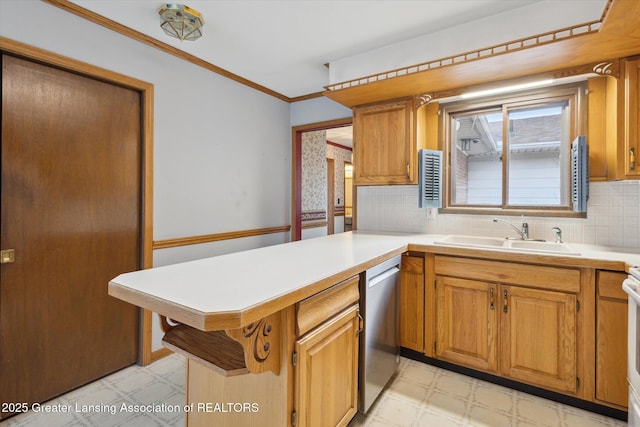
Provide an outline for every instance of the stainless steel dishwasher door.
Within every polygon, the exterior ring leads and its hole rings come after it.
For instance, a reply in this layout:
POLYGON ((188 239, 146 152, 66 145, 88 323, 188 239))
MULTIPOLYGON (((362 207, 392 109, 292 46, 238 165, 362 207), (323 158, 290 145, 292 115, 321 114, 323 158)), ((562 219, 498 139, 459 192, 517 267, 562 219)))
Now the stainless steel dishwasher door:
POLYGON ((382 263, 366 271, 362 297, 363 307, 364 326, 361 336, 360 400, 359 411, 366 413, 395 372, 399 362, 399 324, 398 315, 399 293, 400 255, 382 263))

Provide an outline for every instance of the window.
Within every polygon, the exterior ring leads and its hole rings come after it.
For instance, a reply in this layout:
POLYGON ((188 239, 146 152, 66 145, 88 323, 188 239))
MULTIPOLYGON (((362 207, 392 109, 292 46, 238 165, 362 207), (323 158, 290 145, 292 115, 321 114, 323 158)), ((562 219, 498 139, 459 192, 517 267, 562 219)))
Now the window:
POLYGON ((584 85, 573 85, 499 98, 487 99, 465 104, 460 103, 443 105, 448 165, 446 211, 489 213, 501 212, 523 214, 562 214, 571 212, 570 145, 584 125, 580 119, 581 95, 584 85))

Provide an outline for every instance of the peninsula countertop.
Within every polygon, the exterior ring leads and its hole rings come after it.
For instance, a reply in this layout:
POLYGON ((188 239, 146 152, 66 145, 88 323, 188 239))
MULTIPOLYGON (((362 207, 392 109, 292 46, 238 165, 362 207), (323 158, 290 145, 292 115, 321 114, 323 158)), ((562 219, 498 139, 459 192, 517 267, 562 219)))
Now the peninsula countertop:
POLYGON ((640 265, 640 250, 610 248, 592 245, 571 244, 580 252, 580 256, 549 255, 445 246, 434 243, 443 235, 361 232, 349 232, 282 244, 123 274, 109 282, 109 295, 166 316, 177 321, 205 331, 240 328, 287 307, 407 250, 492 259, 498 258, 518 262, 548 263, 568 266, 623 270, 640 265))
POLYGON ((375 233, 355 233, 349 232, 306 240, 287 243, 123 274, 109 282, 109 294, 115 297, 133 304, 156 312, 201 330, 218 330, 239 328, 315 294, 376 264, 391 257, 405 252, 411 235, 375 233))

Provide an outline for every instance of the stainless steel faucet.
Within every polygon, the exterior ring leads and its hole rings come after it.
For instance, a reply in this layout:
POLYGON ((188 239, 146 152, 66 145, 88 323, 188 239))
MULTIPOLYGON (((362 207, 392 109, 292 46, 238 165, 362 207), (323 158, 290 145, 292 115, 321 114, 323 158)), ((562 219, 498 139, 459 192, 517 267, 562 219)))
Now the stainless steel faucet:
POLYGON ((552 228, 555 233, 555 243, 563 243, 562 238, 562 230, 558 227, 556 226, 552 228))
POLYGON ((521 240, 528 240, 529 238, 529 233, 528 224, 524 218, 523 216, 523 221, 520 229, 511 223, 507 221, 497 218, 493 218, 492 222, 501 222, 506 224, 513 228, 518 234, 519 235, 521 240))

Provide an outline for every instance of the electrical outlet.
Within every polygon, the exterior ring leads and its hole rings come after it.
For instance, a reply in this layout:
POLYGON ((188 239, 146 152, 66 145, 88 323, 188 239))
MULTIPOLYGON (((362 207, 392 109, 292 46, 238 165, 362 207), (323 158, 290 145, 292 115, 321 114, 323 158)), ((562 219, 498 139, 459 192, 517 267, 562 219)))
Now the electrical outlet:
POLYGON ((427 208, 427 219, 435 219, 435 218, 437 215, 437 209, 435 208, 427 208))

